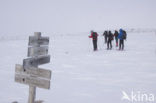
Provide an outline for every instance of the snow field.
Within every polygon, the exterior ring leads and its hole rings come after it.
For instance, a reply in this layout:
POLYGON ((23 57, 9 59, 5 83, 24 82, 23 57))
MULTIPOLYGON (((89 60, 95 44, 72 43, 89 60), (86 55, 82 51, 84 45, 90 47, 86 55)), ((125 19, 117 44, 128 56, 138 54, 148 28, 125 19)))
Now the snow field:
MULTIPOLYGON (((127 101, 121 101, 122 94, 122 90, 129 92, 132 90, 147 92, 156 94, 155 82, 156 78, 156 35, 153 33, 129 33, 127 41, 125 41, 125 51, 118 51, 115 45, 115 41, 113 41, 113 50, 106 50, 106 44, 104 44, 103 37, 99 35, 98 43, 99 49, 96 53, 92 51, 92 41, 88 37, 89 34, 71 35, 45 35, 50 36, 49 53, 51 56, 51 62, 48 64, 40 66, 39 67, 52 70, 51 89, 49 90, 41 89, 37 88, 37 100, 43 100, 47 103, 53 103, 51 102, 60 103, 110 103, 127 103, 127 101)), ((27 47, 28 42, 27 38, 24 40, 17 40, 1 41, 0 44, 1 49, 0 58, 0 79, 1 83, 0 88, 1 88, 0 95, 0 103, 9 103, 13 101, 19 101, 19 103, 26 103, 28 98, 28 86, 14 82, 15 68, 15 64, 22 64, 22 60, 27 56, 27 47)))

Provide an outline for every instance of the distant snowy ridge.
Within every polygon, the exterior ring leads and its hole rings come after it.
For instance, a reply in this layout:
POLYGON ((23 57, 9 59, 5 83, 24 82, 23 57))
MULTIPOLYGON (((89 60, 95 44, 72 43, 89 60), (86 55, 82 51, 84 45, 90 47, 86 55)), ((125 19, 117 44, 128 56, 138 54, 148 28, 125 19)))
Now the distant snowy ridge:
MULTIPOLYGON (((30 34, 26 34, 22 33, 24 34, 6 34, 8 35, 4 34, 0 34, 0 41, 11 40, 24 40, 29 39, 27 38, 31 35, 34 35, 32 34, 28 33, 30 34)), ((50 33, 42 32, 43 35, 51 37, 60 36, 60 37, 67 36, 80 36, 80 35, 82 36, 86 36, 90 35, 90 31, 86 32, 72 33, 66 33, 62 34, 58 33, 60 34, 54 33, 50 33)), ((148 33, 152 32, 156 34, 156 29, 152 28, 122 28, 128 32, 126 33, 148 33)), ((106 29, 105 28, 102 32, 102 30, 98 31, 94 30, 100 35, 104 34, 103 33, 106 29)), ((113 34, 114 32, 114 30, 119 30, 117 29, 108 29, 112 31, 113 34)))
POLYGON ((142 33, 155 32, 156 34, 156 29, 152 28, 132 28, 130 29, 126 29, 128 32, 133 33, 142 33))

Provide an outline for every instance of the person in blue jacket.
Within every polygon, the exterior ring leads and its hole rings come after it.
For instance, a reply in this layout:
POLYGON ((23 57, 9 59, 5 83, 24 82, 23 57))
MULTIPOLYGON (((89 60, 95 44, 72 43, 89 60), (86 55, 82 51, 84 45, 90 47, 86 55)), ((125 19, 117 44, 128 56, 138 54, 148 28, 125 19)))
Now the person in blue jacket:
POLYGON ((119 32, 119 33, 118 37, 120 41, 119 42, 119 50, 123 50, 124 48, 124 41, 126 38, 126 32, 124 30, 120 29, 119 32))

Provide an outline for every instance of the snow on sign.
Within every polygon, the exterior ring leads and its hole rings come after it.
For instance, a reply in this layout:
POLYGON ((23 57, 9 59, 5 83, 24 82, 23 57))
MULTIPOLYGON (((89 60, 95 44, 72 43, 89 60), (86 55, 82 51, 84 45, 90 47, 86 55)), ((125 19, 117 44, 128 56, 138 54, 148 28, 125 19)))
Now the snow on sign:
POLYGON ((42 46, 44 47, 28 47, 28 57, 40 55, 44 55, 48 54, 48 47, 46 46, 42 46))
POLYGON ((31 36, 29 37, 29 41, 28 45, 31 46, 38 44, 41 45, 48 45, 49 43, 49 37, 44 37, 38 36, 40 37, 35 36, 31 36))
POLYGON ((41 36, 41 32, 35 32, 34 35, 29 37, 28 49, 28 53, 27 56, 30 57, 23 60, 23 65, 17 64, 16 63, 15 72, 15 82, 17 82, 23 84, 29 85, 29 96, 28 103, 33 103, 35 102, 36 92, 36 87, 47 89, 50 89, 50 83, 51 75, 51 71, 49 70, 38 68, 39 65, 45 64, 50 62, 50 55, 48 55, 48 51, 49 37, 43 37, 41 36))
POLYGON ((50 62, 50 55, 47 55, 43 56, 31 58, 28 58, 23 60, 23 65, 24 69, 28 69, 30 67, 35 67, 39 65, 45 64, 50 62))

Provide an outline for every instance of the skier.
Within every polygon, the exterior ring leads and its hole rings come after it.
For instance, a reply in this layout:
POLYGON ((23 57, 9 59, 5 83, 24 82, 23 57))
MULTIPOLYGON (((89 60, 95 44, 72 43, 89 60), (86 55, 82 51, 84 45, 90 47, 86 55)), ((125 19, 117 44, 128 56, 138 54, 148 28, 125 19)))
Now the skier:
POLYGON ((112 42, 113 38, 114 38, 112 33, 111 32, 110 30, 108 33, 108 35, 107 48, 107 50, 112 49, 112 42))
POLYGON ((97 32, 91 31, 91 36, 90 34, 89 38, 92 38, 94 51, 98 50, 97 49, 97 39, 98 35, 97 32))
POLYGON ((117 30, 115 30, 114 37, 115 35, 116 47, 118 47, 118 36, 119 34, 117 30))
POLYGON ((105 43, 107 43, 107 31, 104 31, 103 35, 104 37, 105 43))
POLYGON ((119 46, 119 50, 123 50, 124 48, 124 40, 126 40, 127 35, 125 30, 120 29, 119 32, 118 38, 120 39, 119 46))

